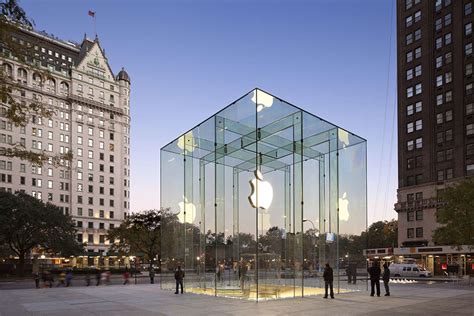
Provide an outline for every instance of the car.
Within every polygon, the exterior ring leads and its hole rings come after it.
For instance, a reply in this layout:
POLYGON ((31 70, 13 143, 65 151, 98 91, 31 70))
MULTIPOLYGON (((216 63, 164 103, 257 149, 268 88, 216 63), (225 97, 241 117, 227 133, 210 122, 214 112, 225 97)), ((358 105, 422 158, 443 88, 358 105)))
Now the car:
POLYGON ((404 263, 398 264, 394 263, 396 264, 391 264, 389 267, 391 276, 398 277, 430 277, 432 276, 431 272, 413 263, 404 263))

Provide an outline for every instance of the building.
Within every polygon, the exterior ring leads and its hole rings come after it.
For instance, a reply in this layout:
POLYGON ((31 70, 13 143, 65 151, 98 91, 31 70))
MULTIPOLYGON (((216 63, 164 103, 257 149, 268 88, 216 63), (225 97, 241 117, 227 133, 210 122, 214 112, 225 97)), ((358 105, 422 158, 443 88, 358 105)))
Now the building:
MULTIPOLYGON (((349 260, 349 254, 340 250, 340 235, 359 234, 367 230, 366 169, 366 140, 350 132, 264 91, 257 87, 162 147, 160 152, 161 172, 161 207, 172 211, 176 216, 163 216, 161 231, 161 288, 174 289, 173 271, 178 265, 186 270, 186 287, 189 292, 244 299, 259 300, 308 296, 324 293, 317 270, 328 263, 334 268, 334 288, 337 293, 366 289, 364 281, 349 285, 341 276, 349 260), (318 231, 317 237, 310 231, 318 231)), ((366 260, 351 259, 351 266, 366 269, 366 260)))
POLYGON ((461 253, 448 255, 436 261, 432 258, 439 257, 439 249, 434 253, 422 250, 434 246, 432 238, 433 231, 438 227, 436 216, 436 210, 438 206, 438 194, 450 184, 470 176, 474 175, 474 115, 473 90, 474 80, 472 75, 473 57, 473 37, 472 33, 473 15, 473 0, 397 0, 398 95, 398 201, 395 206, 398 217, 399 233, 398 240, 399 248, 413 247, 410 253, 426 260, 427 265, 435 270, 444 263, 459 262, 461 253))
MULTIPOLYGON (((73 161, 65 161, 57 168, 50 164, 36 166, 18 159, 10 159, 0 156, 0 189, 12 192, 20 190, 57 205, 65 212, 72 215, 77 224, 79 241, 87 243, 87 252, 98 254, 108 249, 107 230, 120 224, 130 209, 130 78, 124 68, 115 75, 110 67, 104 50, 101 46, 98 37, 93 40, 84 37, 81 44, 64 41, 44 33, 25 28, 19 28, 12 36, 13 41, 30 48, 32 55, 27 62, 20 61, 2 46, 1 65, 12 79, 22 85, 22 90, 14 93, 21 100, 34 99, 49 106, 55 112, 51 118, 32 117, 31 123, 24 127, 14 127, 3 117, 9 104, 0 103, 0 147, 6 148, 19 143, 34 151, 45 151, 53 155, 73 151, 73 161), (47 73, 49 78, 42 78, 47 73), (39 68, 50 72, 43 72, 39 68)), ((87 263, 78 261, 78 265, 87 263)))

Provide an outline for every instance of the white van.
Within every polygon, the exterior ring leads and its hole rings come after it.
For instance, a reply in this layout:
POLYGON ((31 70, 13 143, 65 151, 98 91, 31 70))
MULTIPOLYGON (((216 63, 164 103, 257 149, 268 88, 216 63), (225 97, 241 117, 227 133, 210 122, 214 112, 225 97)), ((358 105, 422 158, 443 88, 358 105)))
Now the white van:
POLYGON ((416 264, 412 263, 403 263, 401 264, 391 264, 389 267, 390 271, 390 275, 394 277, 429 277, 431 276, 431 272, 425 269, 420 267, 416 264))

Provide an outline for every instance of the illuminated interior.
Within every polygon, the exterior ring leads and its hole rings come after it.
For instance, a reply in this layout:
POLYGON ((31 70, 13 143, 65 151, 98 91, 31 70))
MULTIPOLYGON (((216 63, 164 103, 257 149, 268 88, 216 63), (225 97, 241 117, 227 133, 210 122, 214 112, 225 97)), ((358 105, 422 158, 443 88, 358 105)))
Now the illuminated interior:
MULTIPOLYGON (((174 271, 180 265, 185 271, 185 288, 187 292, 254 300, 274 299, 324 294, 323 268, 327 262, 333 267, 335 293, 366 289, 365 282, 348 285, 344 278, 348 255, 341 252, 340 236, 359 235, 366 230, 367 211, 366 200, 366 140, 259 89, 254 89, 200 124, 179 136, 161 149, 161 207, 170 209, 170 214, 163 219, 161 253, 161 288, 175 290, 174 271)), ((366 261, 358 258, 354 264, 364 270, 366 261)))

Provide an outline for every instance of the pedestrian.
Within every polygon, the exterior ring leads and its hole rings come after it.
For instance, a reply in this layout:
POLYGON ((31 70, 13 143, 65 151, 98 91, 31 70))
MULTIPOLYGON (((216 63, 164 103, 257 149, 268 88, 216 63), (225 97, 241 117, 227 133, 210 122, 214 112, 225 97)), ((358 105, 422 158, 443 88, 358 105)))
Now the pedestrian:
POLYGON ((373 262, 372 266, 368 269, 369 275, 370 275, 371 287, 371 296, 374 296, 374 287, 376 287, 377 292, 377 296, 380 297, 380 282, 381 270, 378 262, 373 262))
POLYGON ((40 277, 39 273, 34 273, 33 275, 35 283, 36 290, 37 289, 41 288, 40 287, 40 277))
POLYGON ((185 271, 181 270, 181 266, 178 266, 178 267, 175 273, 176 286, 176 290, 175 294, 178 294, 179 292, 179 285, 181 288, 181 294, 183 294, 183 286, 184 272, 185 271))
POLYGON ((88 272, 86 272, 85 277, 86 286, 90 286, 90 273, 88 272))
POLYGON ((96 286, 99 286, 101 282, 101 276, 100 269, 99 271, 97 268, 95 277, 96 279, 96 286))
POLYGON ((348 265, 346 269, 346 273, 349 285, 351 282, 351 271, 349 265, 348 265))
POLYGON ((130 273, 129 273, 128 269, 126 269, 123 275, 124 281, 123 285, 129 284, 130 273))
POLYGON ((69 287, 70 286, 72 281, 73 275, 71 270, 69 270, 66 275, 66 287, 69 287))
POLYGON ((58 282, 56 286, 57 287, 61 286, 62 285, 64 286, 65 285, 65 281, 66 275, 64 271, 60 271, 62 272, 60 273, 58 278, 58 282))
POLYGON ((54 283, 54 277, 52 273, 51 272, 47 272, 47 277, 46 275, 47 281, 47 286, 50 288, 52 288, 54 283))
POLYGON ((354 263, 349 266, 351 277, 352 275, 352 283, 355 284, 356 284, 357 276, 357 265, 358 264, 354 263))
POLYGON ((328 297, 328 285, 330 288, 330 295, 332 299, 334 299, 333 284, 333 270, 330 266, 329 263, 326 263, 323 275, 323 278, 325 282, 325 294, 324 298, 327 299, 328 297))
POLYGON ((390 278, 390 271, 388 267, 388 263, 384 263, 383 267, 384 269, 382 278, 384 283, 384 287, 386 292, 385 296, 390 296, 389 284, 390 278))
POLYGON ((150 281, 151 284, 154 284, 155 271, 153 267, 153 265, 150 269, 149 273, 150 281))
POLYGON ((221 279, 221 270, 219 264, 216 268, 216 273, 217 279, 220 283, 221 279))
POLYGON ((245 286, 245 282, 247 271, 247 266, 244 262, 240 262, 239 269, 238 274, 239 272, 240 287, 243 292, 245 286))

